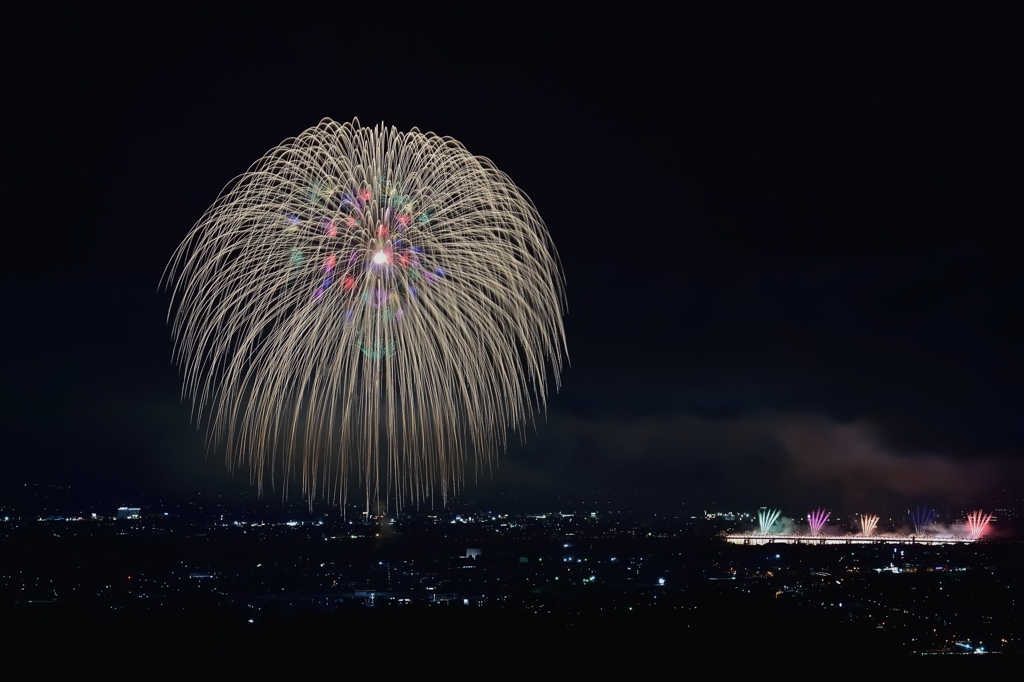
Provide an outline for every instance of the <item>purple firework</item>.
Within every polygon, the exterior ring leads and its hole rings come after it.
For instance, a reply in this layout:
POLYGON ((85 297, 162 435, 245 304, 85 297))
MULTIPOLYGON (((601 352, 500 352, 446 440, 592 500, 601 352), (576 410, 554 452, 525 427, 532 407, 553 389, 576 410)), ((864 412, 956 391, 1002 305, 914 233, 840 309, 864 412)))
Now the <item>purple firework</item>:
POLYGON ((915 534, 919 535, 924 534, 927 529, 934 523, 936 516, 936 511, 926 508, 916 508, 911 515, 915 530, 915 534))
POLYGON ((811 533, 814 536, 818 536, 830 515, 830 512, 825 511, 822 507, 808 514, 808 521, 810 525, 811 533))

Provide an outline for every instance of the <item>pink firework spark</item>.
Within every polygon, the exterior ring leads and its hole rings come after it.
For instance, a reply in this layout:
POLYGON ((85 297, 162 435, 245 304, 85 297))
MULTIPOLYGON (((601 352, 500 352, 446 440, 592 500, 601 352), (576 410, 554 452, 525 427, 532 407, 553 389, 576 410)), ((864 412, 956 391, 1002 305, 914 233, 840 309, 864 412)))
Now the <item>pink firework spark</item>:
POLYGON ((830 512, 826 512, 822 507, 808 514, 808 519, 810 526, 812 536, 818 536, 830 515, 830 512))
POLYGON ((992 517, 992 513, 984 514, 982 510, 978 510, 967 515, 967 529, 972 540, 976 540, 987 533, 989 523, 992 517))

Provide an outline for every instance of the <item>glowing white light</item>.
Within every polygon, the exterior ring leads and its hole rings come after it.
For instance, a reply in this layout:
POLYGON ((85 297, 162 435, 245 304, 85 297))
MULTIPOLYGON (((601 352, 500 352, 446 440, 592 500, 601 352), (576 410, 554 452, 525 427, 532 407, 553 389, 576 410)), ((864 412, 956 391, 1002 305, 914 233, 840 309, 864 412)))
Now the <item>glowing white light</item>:
POLYGON ((388 263, 388 256, 383 251, 379 251, 374 254, 372 261, 378 265, 382 265, 388 263))

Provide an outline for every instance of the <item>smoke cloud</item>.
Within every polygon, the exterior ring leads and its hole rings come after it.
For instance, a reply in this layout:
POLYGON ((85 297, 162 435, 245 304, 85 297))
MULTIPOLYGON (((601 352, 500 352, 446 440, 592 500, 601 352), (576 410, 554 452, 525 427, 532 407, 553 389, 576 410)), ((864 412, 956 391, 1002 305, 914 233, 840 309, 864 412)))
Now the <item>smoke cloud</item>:
POLYGON ((758 412, 727 418, 711 418, 685 412, 656 417, 579 416, 567 413, 552 413, 549 422, 528 438, 525 447, 512 449, 494 472, 499 481, 529 486, 608 489, 629 485, 716 497, 720 499, 779 506, 790 502, 831 504, 839 502, 864 504, 865 498, 882 493, 946 501, 996 492, 1008 473, 1020 478, 1020 466, 1001 456, 983 453, 970 458, 939 452, 905 452, 886 444, 884 434, 867 421, 839 422, 823 416, 796 413, 758 412))

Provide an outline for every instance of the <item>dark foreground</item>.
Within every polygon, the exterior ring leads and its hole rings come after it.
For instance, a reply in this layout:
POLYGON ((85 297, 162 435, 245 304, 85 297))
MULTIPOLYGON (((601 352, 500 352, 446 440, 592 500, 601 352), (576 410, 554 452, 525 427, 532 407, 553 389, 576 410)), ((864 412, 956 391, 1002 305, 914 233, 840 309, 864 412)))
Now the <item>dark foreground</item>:
POLYGON ((99 668, 151 679, 216 668, 234 674, 320 674, 325 659, 332 674, 413 672, 467 675, 634 672, 674 669, 681 674, 708 663, 723 675, 733 669, 769 671, 814 665, 824 674, 898 661, 942 672, 976 672, 1014 664, 1021 652, 1024 545, 1015 541, 983 542, 968 546, 734 546, 691 526, 633 524, 613 518, 501 519, 468 523, 430 518, 396 523, 203 521, 178 519, 98 522, 18 521, 0 526, 0 639, 8 668, 28 675, 99 668))
POLYGON ((1011 654, 912 656, 898 649, 884 632, 866 625, 840 625, 828 619, 780 614, 771 609, 729 604, 709 607, 709 613, 682 615, 666 613, 602 615, 580 618, 551 614, 524 615, 490 610, 356 608, 329 614, 271 617, 252 625, 218 612, 196 612, 174 615, 97 615, 58 609, 12 609, 3 615, 8 668, 30 675, 91 669, 138 676, 147 679, 217 671, 233 674, 315 674, 326 666, 332 674, 365 674, 528 675, 666 672, 674 667, 712 669, 726 676, 731 671, 760 670, 764 672, 826 666, 825 670, 867 669, 885 662, 941 672, 978 672, 1019 665, 1019 658, 1011 654))

